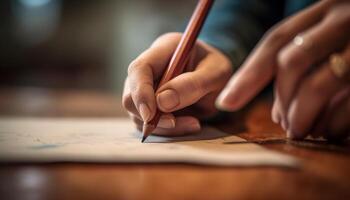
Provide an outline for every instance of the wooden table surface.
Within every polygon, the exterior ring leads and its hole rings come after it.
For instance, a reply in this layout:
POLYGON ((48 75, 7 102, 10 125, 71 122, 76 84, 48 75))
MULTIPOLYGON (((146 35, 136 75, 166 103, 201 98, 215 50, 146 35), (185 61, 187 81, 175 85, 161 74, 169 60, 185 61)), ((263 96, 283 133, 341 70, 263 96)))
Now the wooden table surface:
MULTIPOLYGON (((214 167, 179 164, 85 164, 67 163, 45 164, 0 164, 0 199, 90 199, 234 199, 338 199, 350 199, 350 144, 336 145, 306 142, 300 143, 275 141, 270 139, 283 137, 283 131, 270 121, 270 101, 263 98, 250 105, 245 111, 231 115, 226 120, 216 123, 217 127, 230 133, 234 133, 251 141, 266 140, 262 145, 268 148, 287 153, 302 159, 303 165, 300 169, 287 169, 271 167, 214 167)), ((126 116, 120 105, 120 98, 110 94, 99 92, 59 90, 54 91, 34 88, 14 88, 10 89, 0 89, 0 117, 13 116, 89 117, 105 117, 126 116)))

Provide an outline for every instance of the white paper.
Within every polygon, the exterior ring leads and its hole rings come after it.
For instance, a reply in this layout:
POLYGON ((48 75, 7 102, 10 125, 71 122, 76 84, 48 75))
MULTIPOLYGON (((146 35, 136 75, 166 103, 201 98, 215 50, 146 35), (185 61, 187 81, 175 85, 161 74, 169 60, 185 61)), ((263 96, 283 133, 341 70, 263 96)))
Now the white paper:
POLYGON ((230 142, 245 141, 245 140, 236 136, 227 134, 210 127, 204 127, 201 133, 193 135, 181 137, 168 137, 150 136, 145 143, 141 143, 141 133, 135 130, 134 126, 129 119, 121 118, 104 118, 98 119, 84 118, 78 119, 56 118, 0 118, 0 162, 82 162, 143 163, 175 162, 210 165, 229 166, 279 166, 294 167, 298 165, 298 161, 291 156, 269 150, 255 144, 249 143, 229 144, 230 142))

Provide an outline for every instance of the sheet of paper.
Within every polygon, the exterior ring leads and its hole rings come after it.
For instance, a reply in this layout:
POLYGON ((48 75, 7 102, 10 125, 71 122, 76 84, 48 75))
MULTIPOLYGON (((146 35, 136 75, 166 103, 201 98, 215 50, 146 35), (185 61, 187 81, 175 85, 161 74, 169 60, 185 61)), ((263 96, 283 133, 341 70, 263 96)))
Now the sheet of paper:
POLYGON ((145 143, 141 143, 141 133, 135 130, 134 126, 129 119, 121 118, 108 118, 96 119, 86 118, 78 119, 56 118, 0 118, 0 162, 114 162, 141 163, 176 162, 211 165, 230 166, 281 166, 292 167, 298 165, 298 161, 293 157, 266 149, 258 145, 251 143, 244 143, 232 144, 232 142, 245 140, 236 136, 227 134, 210 127, 204 127, 200 133, 193 135, 181 137, 168 137, 150 136, 145 143))

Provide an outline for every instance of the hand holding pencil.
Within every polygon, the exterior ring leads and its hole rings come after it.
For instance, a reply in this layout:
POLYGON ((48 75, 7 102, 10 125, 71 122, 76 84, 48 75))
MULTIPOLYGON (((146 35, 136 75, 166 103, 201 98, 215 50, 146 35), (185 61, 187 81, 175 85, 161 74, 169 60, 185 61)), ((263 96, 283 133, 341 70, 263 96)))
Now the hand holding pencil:
POLYGON ((123 105, 128 111, 131 117, 139 130, 143 129, 144 122, 147 124, 153 120, 157 121, 156 126, 152 133, 160 135, 181 135, 200 131, 200 119, 216 114, 217 111, 214 104, 216 97, 229 79, 231 75, 232 68, 231 63, 227 57, 218 50, 203 42, 196 40, 198 33, 194 33, 195 30, 199 31, 203 21, 198 21, 196 26, 194 18, 201 13, 199 11, 200 4, 207 3, 211 3, 211 1, 202 0, 200 1, 188 27, 184 35, 177 33, 169 33, 160 37, 144 52, 131 63, 129 67, 123 95, 123 105), (171 66, 170 59, 175 60, 181 56, 186 59, 179 62, 173 67, 177 68, 182 64, 183 69, 177 71, 183 73, 172 74, 170 79, 159 84, 159 83, 171 66), (182 48, 191 46, 186 55, 175 50, 181 48, 181 42, 182 40, 182 48), (192 39, 193 45, 187 45, 192 39), (159 87, 155 87, 158 83, 159 87))

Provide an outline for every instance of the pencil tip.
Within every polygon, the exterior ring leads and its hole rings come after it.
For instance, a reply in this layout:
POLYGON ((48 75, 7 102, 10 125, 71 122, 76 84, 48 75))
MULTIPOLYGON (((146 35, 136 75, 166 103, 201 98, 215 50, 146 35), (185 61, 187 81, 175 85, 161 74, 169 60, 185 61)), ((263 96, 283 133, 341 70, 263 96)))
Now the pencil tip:
POLYGON ((143 136, 142 140, 141 141, 143 144, 145 140, 146 140, 147 136, 143 136))
POLYGON ((143 126, 143 137, 141 141, 143 143, 155 128, 153 127, 155 126, 150 125, 145 123, 143 126))

